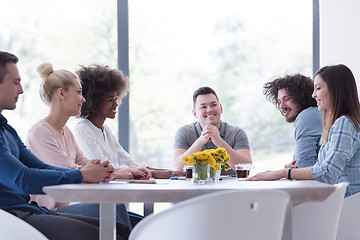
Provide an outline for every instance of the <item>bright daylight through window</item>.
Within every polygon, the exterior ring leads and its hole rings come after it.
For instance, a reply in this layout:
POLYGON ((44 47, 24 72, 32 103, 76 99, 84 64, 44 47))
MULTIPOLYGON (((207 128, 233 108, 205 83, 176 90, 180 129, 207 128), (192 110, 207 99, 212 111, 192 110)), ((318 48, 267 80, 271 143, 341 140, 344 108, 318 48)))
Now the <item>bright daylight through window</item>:
MULTIPOLYGON (((192 94, 196 88, 206 85, 215 88, 223 107, 222 120, 244 129, 248 135, 254 166, 254 173, 271 168, 276 169, 291 161, 294 147, 292 124, 286 123, 278 110, 263 96, 262 89, 264 83, 284 74, 300 73, 312 77, 312 0, 224 0, 220 1, 208 0, 180 0, 176 1, 156 0, 130 0, 129 5, 130 116, 130 155, 137 161, 155 167, 172 168, 173 141, 176 130, 181 126, 196 121, 192 114, 192 94)), ((0 15, 0 48, 16 54, 20 60, 19 66, 25 92, 20 98, 17 111, 3 112, 24 140, 31 124, 45 117, 48 110, 40 100, 38 90, 41 81, 35 70, 38 65, 44 61, 53 63, 55 69, 60 68, 75 70, 80 66, 95 63, 117 68, 117 2, 96 0, 90 1, 81 0, 73 1, 18 0, 8 1, 0 0, 8 8, 0 15)), ((118 126, 116 119, 107 123, 116 135, 118 126)))
POLYGON ((196 121, 192 113, 192 94, 196 88, 207 85, 213 87, 217 93, 223 106, 222 120, 245 129, 249 137, 252 157, 255 167, 254 172, 281 167, 291 161, 294 147, 292 124, 286 123, 280 113, 271 103, 266 101, 261 89, 264 83, 284 74, 300 73, 312 77, 312 1, 262 0, 251 1, 247 0, 226 0, 222 1, 190 0, 175 1, 157 0, 152 1, 134 0, 129 2, 130 62, 131 90, 130 95, 130 144, 131 154, 139 161, 145 161, 151 166, 159 165, 172 168, 173 139, 176 131, 180 126, 196 121))

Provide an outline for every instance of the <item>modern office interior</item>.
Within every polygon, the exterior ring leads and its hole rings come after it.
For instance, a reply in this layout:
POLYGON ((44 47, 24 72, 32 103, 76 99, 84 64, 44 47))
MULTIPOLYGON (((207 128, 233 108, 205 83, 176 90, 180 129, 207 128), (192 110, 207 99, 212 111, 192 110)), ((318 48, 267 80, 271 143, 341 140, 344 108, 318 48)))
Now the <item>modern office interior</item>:
POLYGON ((20 57, 19 67, 23 77, 24 92, 15 111, 6 113, 21 137, 25 139, 28 130, 32 124, 44 117, 49 109, 41 102, 38 92, 40 82, 35 69, 41 62, 52 62, 54 67, 75 71, 82 65, 101 64, 120 69, 130 76, 130 92, 119 109, 118 119, 108 122, 114 133, 118 132, 120 142, 136 161, 152 166, 172 168, 173 140, 177 127, 196 121, 192 113, 192 93, 198 87, 207 85, 216 89, 223 107, 223 120, 243 128, 248 135, 253 159, 255 164, 254 173, 283 166, 292 157, 293 135, 291 124, 286 124, 278 112, 262 93, 263 84, 273 78, 287 74, 300 73, 312 77, 318 68, 327 64, 344 63, 358 76, 360 71, 356 61, 359 50, 357 44, 359 37, 355 10, 356 1, 345 1, 340 4, 336 1, 245 1, 194 1, 92 1, 58 2, 34 1, 30 4, 26 1, 17 0, 3 3, 7 10, 1 16, 1 48, 16 53, 20 57))
POLYGON ((35 1, 31 4, 26 1, 2 2, 7 10, 1 16, 1 48, 17 53, 21 60, 19 64, 23 78, 25 93, 19 102, 17 111, 7 113, 10 119, 16 119, 14 126, 23 139, 31 125, 46 114, 48 109, 41 101, 38 92, 40 81, 36 73, 36 67, 43 62, 50 62, 57 68, 77 70, 81 64, 85 66, 95 63, 118 67, 125 73, 129 71, 130 85, 129 94, 119 109, 119 128, 117 119, 109 123, 115 132, 119 132, 120 142, 137 161, 153 166, 171 168, 173 138, 178 127, 196 121, 192 113, 192 92, 199 86, 209 85, 216 89, 224 109, 222 119, 244 129, 249 136, 251 151, 256 167, 253 171, 261 171, 269 168, 264 162, 273 162, 275 168, 287 162, 292 153, 293 138, 291 125, 285 123, 271 103, 266 100, 262 92, 263 84, 275 77, 298 72, 311 77, 320 66, 333 63, 346 63, 358 77, 359 71, 356 62, 358 37, 356 15, 352 12, 357 1, 346 1, 340 4, 336 1, 273 1, 226 1, 221 3, 214 1, 179 2, 155 1, 125 1, 57 2, 35 1), (34 108, 34 102, 39 104, 34 108))
MULTIPOLYGON (((172 168, 174 135, 180 126, 196 121, 192 113, 192 94, 198 87, 209 86, 215 89, 223 108, 222 120, 241 127, 248 135, 254 168, 251 174, 282 167, 292 159, 294 140, 293 125, 285 122, 283 117, 271 102, 267 101, 263 93, 264 83, 286 74, 300 73, 313 78, 316 71, 322 66, 343 63, 351 69, 359 87, 360 69, 358 58, 360 51, 360 17, 357 12, 360 7, 360 2, 356 0, 185 0, 178 1, 150 0, 75 0, 50 1, 40 0, 0 0, 2 12, 0 16, 0 50, 15 53, 19 58, 18 66, 22 77, 24 93, 19 99, 16 110, 2 112, 24 140, 31 125, 46 116, 49 108, 42 103, 39 94, 40 79, 35 68, 44 61, 52 63, 55 69, 66 69, 74 72, 81 66, 100 64, 120 69, 130 79, 129 92, 119 108, 117 118, 106 122, 117 135, 121 145, 139 163, 160 168, 172 168)), ((71 118, 68 124, 70 128, 77 123, 78 118, 71 118)), ((158 205, 161 211, 170 205, 158 205)))

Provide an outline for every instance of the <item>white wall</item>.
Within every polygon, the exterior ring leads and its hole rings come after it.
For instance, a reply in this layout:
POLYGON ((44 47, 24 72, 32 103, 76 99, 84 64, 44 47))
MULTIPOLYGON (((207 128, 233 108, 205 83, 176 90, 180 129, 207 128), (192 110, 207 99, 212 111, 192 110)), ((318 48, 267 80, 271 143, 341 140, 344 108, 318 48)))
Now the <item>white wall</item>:
POLYGON ((338 64, 342 63, 348 66, 352 71, 357 81, 358 89, 360 84, 360 0, 320 0, 319 4, 320 12, 320 67, 327 65, 338 64))

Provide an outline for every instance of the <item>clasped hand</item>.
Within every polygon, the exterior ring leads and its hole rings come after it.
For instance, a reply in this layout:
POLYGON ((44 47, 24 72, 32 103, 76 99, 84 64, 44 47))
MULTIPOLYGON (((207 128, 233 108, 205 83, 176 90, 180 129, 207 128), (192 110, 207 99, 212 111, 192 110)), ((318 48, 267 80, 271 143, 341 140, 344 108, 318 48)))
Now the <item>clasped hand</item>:
POLYGON ((108 182, 112 180, 115 176, 114 170, 115 172, 115 170, 108 160, 103 162, 102 163, 99 159, 95 159, 90 161, 80 170, 82 174, 83 177, 82 182, 94 183, 95 182, 108 182))
POLYGON ((202 138, 204 142, 204 144, 205 144, 211 141, 217 146, 221 146, 221 143, 222 139, 220 136, 220 134, 218 129, 216 126, 209 124, 207 124, 203 129, 200 138, 202 138))

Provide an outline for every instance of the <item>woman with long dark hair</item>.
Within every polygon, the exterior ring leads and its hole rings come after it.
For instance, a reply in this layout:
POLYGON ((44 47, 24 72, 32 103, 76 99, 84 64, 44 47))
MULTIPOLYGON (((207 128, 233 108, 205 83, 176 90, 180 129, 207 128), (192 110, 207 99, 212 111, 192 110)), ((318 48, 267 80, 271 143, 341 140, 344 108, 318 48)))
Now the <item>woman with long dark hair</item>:
POLYGON ((345 195, 347 197, 360 191, 360 108, 358 94, 355 79, 350 69, 346 65, 338 64, 340 65, 327 66, 318 70, 315 76, 313 97, 317 102, 318 108, 323 114, 323 132, 320 142, 322 145, 319 151, 318 159, 314 166, 300 169, 284 169, 260 173, 248 179, 250 180, 274 180, 282 178, 305 180, 315 179, 315 180, 332 184, 343 182, 349 182, 345 195))

